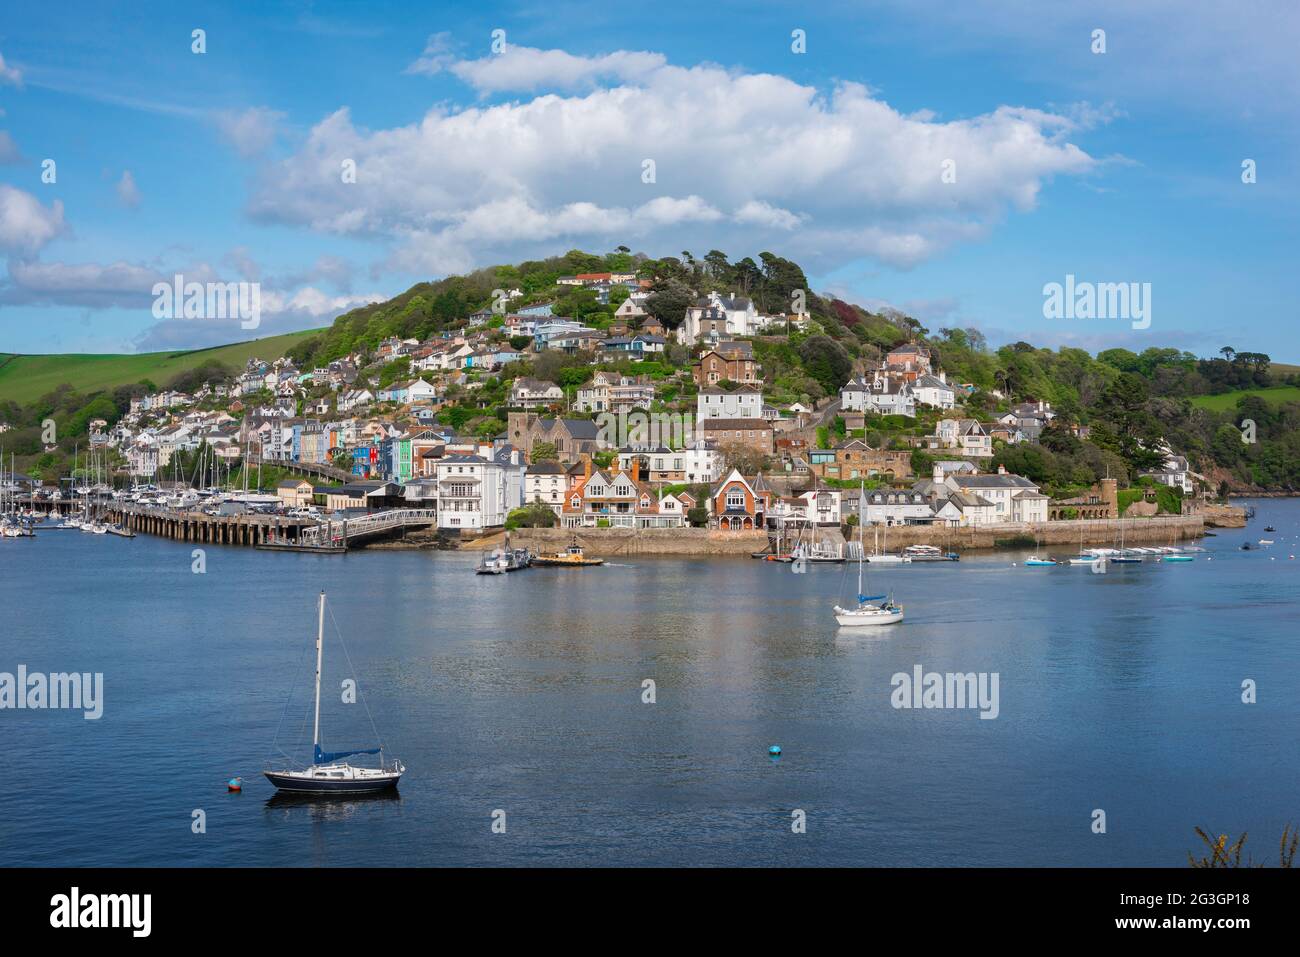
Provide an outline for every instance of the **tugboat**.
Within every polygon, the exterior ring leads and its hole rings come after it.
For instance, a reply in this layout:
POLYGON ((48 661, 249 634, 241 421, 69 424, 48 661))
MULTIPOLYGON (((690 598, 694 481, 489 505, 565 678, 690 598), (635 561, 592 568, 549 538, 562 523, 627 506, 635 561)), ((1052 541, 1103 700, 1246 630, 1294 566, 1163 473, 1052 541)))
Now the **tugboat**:
POLYGON ((603 559, 585 557, 582 548, 578 543, 575 535, 571 544, 565 551, 549 555, 538 555, 531 560, 532 565, 551 567, 583 567, 603 565, 603 559))

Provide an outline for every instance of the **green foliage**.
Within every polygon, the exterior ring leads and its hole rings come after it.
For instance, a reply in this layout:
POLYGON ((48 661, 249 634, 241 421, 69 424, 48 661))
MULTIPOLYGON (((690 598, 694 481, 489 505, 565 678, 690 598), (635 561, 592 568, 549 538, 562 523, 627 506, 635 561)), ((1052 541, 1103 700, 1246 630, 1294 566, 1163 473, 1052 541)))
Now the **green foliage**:
POLYGON ((530 528, 545 528, 554 527, 558 522, 558 518, 553 510, 548 506, 538 501, 510 511, 505 526, 506 531, 523 527, 530 528))
POLYGON ((818 382, 827 393, 837 392, 849 379, 852 369, 852 360, 845 348, 838 342, 826 335, 813 335, 799 346, 799 356, 808 375, 818 382))

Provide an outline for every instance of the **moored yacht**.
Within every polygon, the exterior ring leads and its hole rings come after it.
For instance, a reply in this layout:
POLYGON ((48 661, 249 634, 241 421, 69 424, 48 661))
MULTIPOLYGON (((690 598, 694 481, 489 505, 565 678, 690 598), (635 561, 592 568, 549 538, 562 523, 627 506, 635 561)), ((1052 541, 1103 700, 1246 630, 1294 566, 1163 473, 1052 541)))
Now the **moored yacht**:
POLYGON ((342 795, 374 792, 395 788, 405 770, 402 764, 395 760, 390 764, 381 763, 377 768, 352 765, 342 759, 355 755, 381 755, 383 746, 334 752, 323 752, 320 742, 320 696, 323 653, 323 627, 326 595, 321 591, 318 609, 318 633, 316 642, 315 703, 312 764, 304 769, 264 770, 264 775, 279 790, 293 793, 323 795, 342 795))

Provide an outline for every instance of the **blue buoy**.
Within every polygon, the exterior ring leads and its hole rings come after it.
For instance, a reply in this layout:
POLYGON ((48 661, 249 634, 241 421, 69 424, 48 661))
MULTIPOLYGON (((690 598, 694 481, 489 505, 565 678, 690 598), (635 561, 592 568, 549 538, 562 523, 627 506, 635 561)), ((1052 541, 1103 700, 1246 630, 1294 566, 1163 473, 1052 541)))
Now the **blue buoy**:
POLYGON ((778 745, 774 745, 769 747, 769 755, 773 757, 778 757, 782 754, 782 749, 778 745))

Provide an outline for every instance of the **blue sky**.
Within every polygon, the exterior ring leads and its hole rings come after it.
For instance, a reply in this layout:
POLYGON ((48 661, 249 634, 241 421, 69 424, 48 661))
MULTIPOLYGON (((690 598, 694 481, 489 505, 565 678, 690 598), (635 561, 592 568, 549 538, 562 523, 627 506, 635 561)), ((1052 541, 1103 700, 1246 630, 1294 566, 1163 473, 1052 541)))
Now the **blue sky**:
POLYGON ((759 3, 625 5, 482 4, 469 11, 429 3, 151 4, 20 5, 7 10, 0 37, 0 352, 113 352, 202 346, 326 323, 344 309, 465 268, 621 243, 654 256, 722 248, 734 258, 769 250, 803 263, 816 290, 909 311, 929 326, 979 326, 993 342, 1183 348, 1205 355, 1227 345, 1300 362, 1300 326, 1291 279, 1296 271, 1300 15, 1292 4, 1186 2, 1050 4, 880 0, 803 8, 759 3), (263 320, 256 331, 227 320, 156 320, 151 286, 178 273, 188 280, 259 282, 263 320), (1123 319, 1045 319, 1042 287, 1070 274, 1082 281, 1151 283, 1151 326, 1138 331, 1123 319), (1255 160, 1258 182, 1241 182, 1242 160, 1255 160), (206 31, 206 53, 191 52, 193 29, 206 31), (55 160, 57 181, 42 183, 43 160, 55 160), (343 161, 356 162, 357 182, 342 183, 343 161), (1105 30, 1106 52, 1092 53, 1094 29, 1105 30), (806 53, 792 51, 793 30, 805 31, 806 53), (642 182, 643 160, 655 160, 655 182, 642 182), (493 30, 505 30, 505 48, 492 50, 493 30))

